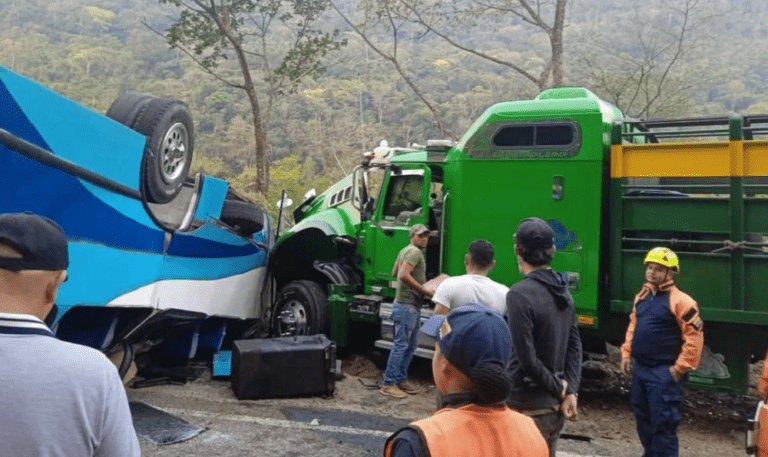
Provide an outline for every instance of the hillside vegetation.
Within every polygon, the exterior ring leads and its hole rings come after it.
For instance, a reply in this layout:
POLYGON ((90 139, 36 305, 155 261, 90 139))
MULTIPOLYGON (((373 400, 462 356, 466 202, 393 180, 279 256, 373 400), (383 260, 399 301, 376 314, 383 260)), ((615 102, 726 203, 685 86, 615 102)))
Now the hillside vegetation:
MULTIPOLYGON (((217 80, 180 50, 170 48, 162 34, 177 20, 181 11, 172 4, 148 0, 7 0, 0 3, 0 63, 102 113, 119 94, 134 91, 188 102, 196 121, 197 143, 193 169, 231 180, 235 186, 261 201, 273 213, 281 190, 286 189, 295 202, 312 186, 319 191, 354 168, 362 151, 374 149, 382 139, 400 146, 433 138, 458 137, 483 110, 495 102, 536 97, 541 87, 503 62, 509 62, 536 76, 546 70, 551 51, 548 35, 519 16, 481 8, 484 1, 414 3, 425 5, 423 20, 434 28, 430 29, 415 21, 412 12, 398 10, 403 22, 382 21, 384 8, 398 4, 398 0, 336 1, 315 22, 326 31, 339 30, 347 45, 325 56, 323 75, 274 88, 263 77, 255 82, 264 95, 262 107, 268 137, 271 186, 267 195, 255 195, 253 116, 244 93, 217 80)), ((768 112, 768 4, 760 0, 568 0, 563 29, 562 84, 584 86, 636 117, 679 117, 768 112)), ((241 74, 235 59, 226 59, 215 70, 235 79, 241 74)), ((538 2, 544 17, 553 11, 555 0, 538 2)), ((271 39, 284 40, 288 32, 275 28, 271 39)), ((253 69, 255 75, 263 75, 263 63, 253 69)), ((280 61, 266 62, 276 69, 280 61)))

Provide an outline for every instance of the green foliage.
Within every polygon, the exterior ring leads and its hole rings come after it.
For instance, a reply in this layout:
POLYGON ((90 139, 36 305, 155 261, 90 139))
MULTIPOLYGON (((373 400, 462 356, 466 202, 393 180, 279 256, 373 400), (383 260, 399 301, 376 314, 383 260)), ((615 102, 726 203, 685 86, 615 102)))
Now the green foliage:
POLYGON ((307 38, 299 43, 286 54, 280 66, 276 69, 275 74, 279 76, 287 76, 291 82, 298 82, 305 77, 310 77, 316 80, 327 69, 322 62, 321 58, 326 56, 330 52, 336 51, 347 45, 347 39, 336 40, 340 34, 338 30, 330 34, 326 33, 321 35, 307 38))
MULTIPOLYGON (((319 11, 325 0, 240 0, 227 2, 232 11, 250 11, 232 24, 254 58, 251 66, 258 94, 269 94, 274 83, 273 101, 261 104, 268 130, 272 185, 267 197, 259 197, 274 216, 281 189, 286 188, 295 203, 313 186, 319 192, 354 168, 362 151, 374 149, 384 138, 394 147, 444 137, 421 102, 415 98, 392 67, 352 34, 336 15, 319 11), (274 27, 263 33, 271 46, 259 47, 263 25, 271 20, 274 27), (314 53, 319 60, 302 71, 297 65, 314 53), (348 45, 335 49, 323 36, 348 45), (289 84, 277 87, 283 74, 289 84), (297 83, 293 76, 309 76, 297 83), (290 52, 300 35, 299 47, 290 52)), ((133 92, 182 100, 189 104, 197 127, 193 170, 232 180, 234 187, 255 196, 253 185, 255 175, 253 115, 245 93, 214 78, 177 50, 168 50, 168 43, 139 22, 144 17, 157 31, 173 30, 177 40, 190 40, 195 33, 202 33, 200 57, 213 57, 222 37, 213 32, 213 23, 189 15, 174 30, 173 26, 184 14, 177 1, 137 0, 130 2, 77 0, 16 0, 0 3, 0 64, 7 66, 103 113, 120 93, 133 92)), ((768 27, 763 19, 768 12, 768 3, 752 1, 748 12, 746 0, 733 0, 730 9, 708 23, 692 58, 682 60, 662 98, 667 107, 653 112, 660 116, 722 115, 729 112, 768 113, 768 64, 760 50, 768 48, 768 27)), ((506 69, 451 50, 430 35, 420 35, 411 30, 402 32, 399 51, 404 64, 441 111, 449 130, 461 133, 492 103, 536 97, 537 87, 506 69)), ((566 53, 602 58, 598 61, 573 60, 567 69, 566 83, 586 86, 607 97, 611 94, 597 86, 597 69, 612 83, 631 80, 632 68, 621 60, 641 57, 642 45, 634 33, 635 3, 627 1, 580 0, 569 2, 566 53)), ((513 22, 485 17, 452 28, 457 37, 474 40, 490 53, 506 60, 524 61, 532 72, 542 67, 538 58, 547 47, 544 39, 513 22)), ((658 40, 676 25, 667 1, 651 0, 639 7, 645 21, 657 20, 658 40)), ((241 72, 235 58, 221 47, 214 69, 228 79, 235 79, 241 72)), ((357 2, 340 0, 338 5, 347 11, 356 7, 357 2)), ((378 43, 387 43, 391 36, 371 36, 378 43)))
MULTIPOLYGON (((220 31, 216 24, 206 15, 202 13, 194 13, 184 9, 177 21, 167 29, 167 41, 170 46, 180 45, 193 49, 195 54, 199 56, 205 52, 209 53, 201 58, 201 63, 206 68, 212 68, 217 66, 219 60, 228 46, 226 38, 220 31)), ((236 30, 237 22, 232 29, 236 30)), ((161 0, 161 4, 167 2, 165 0, 161 0)))
POLYGON ((245 191, 246 194, 267 210, 273 220, 277 220, 279 210, 276 203, 281 200, 283 189, 293 202, 293 206, 284 210, 284 220, 292 221, 291 211, 299 204, 302 197, 308 190, 315 188, 319 193, 332 184, 331 180, 326 177, 315 175, 310 161, 303 161, 296 155, 291 155, 273 163, 271 170, 271 188, 266 196, 256 193, 252 190, 256 169, 252 167, 247 167, 238 175, 230 180, 231 186, 245 191))
POLYGON ((85 8, 93 20, 95 22, 104 24, 112 22, 115 18, 115 13, 109 10, 101 8, 94 6, 86 6, 85 8))

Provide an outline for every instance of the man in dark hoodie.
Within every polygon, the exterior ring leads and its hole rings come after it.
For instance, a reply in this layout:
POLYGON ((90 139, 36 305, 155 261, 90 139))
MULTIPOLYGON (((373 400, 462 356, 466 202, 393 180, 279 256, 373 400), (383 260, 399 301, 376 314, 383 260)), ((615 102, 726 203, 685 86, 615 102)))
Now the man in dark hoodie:
POLYGON ((555 456, 557 439, 564 426, 564 419, 575 420, 577 412, 577 394, 581 377, 582 345, 576 322, 574 303, 563 277, 549 267, 555 252, 553 229, 544 221, 537 218, 528 218, 521 221, 515 234, 515 247, 519 270, 525 277, 511 288, 507 295, 508 322, 513 338, 513 352, 509 369, 512 380, 512 389, 506 403, 512 408, 533 418, 548 444, 551 456, 555 456))

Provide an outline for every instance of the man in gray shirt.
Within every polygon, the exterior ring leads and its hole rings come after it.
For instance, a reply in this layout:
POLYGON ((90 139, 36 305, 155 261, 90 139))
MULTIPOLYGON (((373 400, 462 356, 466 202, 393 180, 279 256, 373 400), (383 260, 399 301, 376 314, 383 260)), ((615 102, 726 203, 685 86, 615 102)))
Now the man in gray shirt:
POLYGON ((139 444, 132 422, 125 391, 116 369, 102 353, 90 348, 61 341, 55 338, 43 321, 53 307, 59 287, 66 279, 69 262, 67 242, 63 230, 53 220, 27 213, 21 214, 0 214, 0 361, 0 387, 0 455, 17 457, 78 456, 140 456, 139 444))

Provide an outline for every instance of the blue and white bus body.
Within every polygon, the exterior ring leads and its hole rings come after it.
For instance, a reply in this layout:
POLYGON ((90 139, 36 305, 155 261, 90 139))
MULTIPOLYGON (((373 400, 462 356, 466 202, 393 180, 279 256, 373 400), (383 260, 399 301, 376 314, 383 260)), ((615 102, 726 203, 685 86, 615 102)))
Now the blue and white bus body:
MULTIPOLYGON (((227 181, 200 175, 190 179, 176 221, 170 225, 157 218, 165 206, 147 203, 140 189, 142 160, 147 140, 145 136, 101 114, 74 102, 1 66, 0 69, 0 156, 0 213, 29 211, 50 217, 62 226, 69 240, 70 264, 68 281, 61 286, 57 302, 59 311, 53 326, 58 336, 106 350, 119 338, 139 338, 143 329, 154 322, 160 327, 178 322, 171 319, 159 325, 157 315, 169 313, 191 324, 190 347, 180 350, 192 357, 201 338, 216 351, 230 322, 260 319, 271 298, 265 285, 268 248, 272 241, 269 219, 265 216, 262 230, 248 237, 242 236, 218 219, 230 191, 227 181), (53 158, 47 163, 21 152, 22 147, 15 145, 18 140, 49 152, 53 158), (82 169, 112 186, 93 179, 84 179, 66 165, 82 169), (201 327, 211 334, 200 336, 201 327)), ((146 329, 155 337, 163 328, 146 329)))

